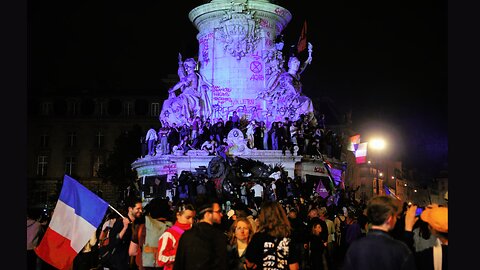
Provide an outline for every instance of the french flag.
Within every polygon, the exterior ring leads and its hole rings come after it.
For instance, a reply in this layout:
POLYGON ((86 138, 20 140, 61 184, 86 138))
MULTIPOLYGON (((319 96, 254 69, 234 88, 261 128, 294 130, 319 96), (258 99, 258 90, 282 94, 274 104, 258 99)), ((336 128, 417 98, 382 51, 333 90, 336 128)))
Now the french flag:
POLYGON ((358 145, 360 144, 360 134, 355 134, 349 138, 350 143, 351 144, 347 145, 347 150, 354 152, 358 149, 358 145))
POLYGON ((357 164, 361 164, 366 162, 367 154, 367 148, 368 142, 364 142, 359 144, 357 149, 355 152, 356 162, 357 164))
POLYGON ((72 178, 65 175, 61 192, 48 227, 39 245, 35 250, 36 254, 43 260, 58 269, 66 269, 70 267, 75 257, 82 249, 99 226, 104 216, 109 205, 102 199, 72 178))

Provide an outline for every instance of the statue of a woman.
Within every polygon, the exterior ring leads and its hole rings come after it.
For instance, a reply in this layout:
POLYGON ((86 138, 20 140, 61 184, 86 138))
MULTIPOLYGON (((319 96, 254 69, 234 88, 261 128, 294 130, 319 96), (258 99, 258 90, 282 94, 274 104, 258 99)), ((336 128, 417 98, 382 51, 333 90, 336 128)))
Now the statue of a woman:
POLYGON ((303 95, 302 94, 302 84, 300 80, 300 75, 311 62, 312 58, 311 54, 312 46, 309 42, 309 55, 306 61, 302 64, 296 56, 290 56, 288 63, 288 70, 281 70, 277 74, 270 77, 267 85, 267 89, 259 94, 259 98, 266 100, 272 104, 275 104, 275 109, 277 114, 276 118, 281 119, 284 117, 289 117, 295 121, 301 114, 313 116, 313 105, 311 99, 303 95))
POLYGON ((170 124, 175 123, 178 125, 182 125, 189 122, 197 116, 203 117, 205 118, 210 116, 211 112, 211 104, 207 92, 212 84, 207 82, 201 74, 195 71, 197 64, 193 58, 189 58, 182 62, 181 54, 179 54, 179 62, 178 75, 180 79, 173 87, 168 90, 169 94, 168 99, 164 102, 160 116, 160 120, 169 122, 170 124), (177 97, 175 91, 180 88, 181 92, 177 97))

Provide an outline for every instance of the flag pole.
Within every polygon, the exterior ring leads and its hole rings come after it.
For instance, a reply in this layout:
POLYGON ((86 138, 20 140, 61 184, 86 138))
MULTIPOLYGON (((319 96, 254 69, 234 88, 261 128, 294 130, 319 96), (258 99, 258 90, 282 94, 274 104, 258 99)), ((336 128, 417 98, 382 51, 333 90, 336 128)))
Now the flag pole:
POLYGON ((110 205, 108 205, 108 207, 117 213, 120 217, 125 218, 122 214, 113 207, 110 205))

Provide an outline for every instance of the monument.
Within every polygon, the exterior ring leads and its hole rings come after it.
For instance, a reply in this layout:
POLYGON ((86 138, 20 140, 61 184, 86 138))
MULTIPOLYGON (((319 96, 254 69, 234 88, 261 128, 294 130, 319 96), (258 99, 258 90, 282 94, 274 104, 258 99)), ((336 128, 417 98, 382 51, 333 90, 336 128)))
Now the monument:
POLYGON ((198 62, 191 58, 184 61, 179 56, 179 82, 171 89, 169 98, 164 102, 159 117, 161 122, 177 123, 177 126, 190 122, 194 117, 227 119, 234 111, 248 120, 264 121, 268 127, 275 121, 283 121, 286 116, 295 122, 302 114, 314 122, 312 101, 301 93, 300 74, 311 61, 313 46, 309 44, 309 56, 302 67, 298 58, 283 55, 282 50, 277 47, 275 41, 291 19, 291 13, 283 7, 262 0, 227 0, 215 0, 191 10, 188 16, 198 30, 197 39, 199 44, 198 62), (289 64, 287 71, 284 66, 286 60, 289 64))
MULTIPOLYGON (((214 0, 190 10, 189 19, 198 30, 197 38, 199 47, 197 56, 184 58, 180 53, 178 57, 178 71, 179 81, 168 90, 169 96, 163 103, 159 118, 162 125, 190 125, 197 116, 203 120, 210 119, 227 119, 234 111, 247 122, 251 120, 263 121, 268 128, 275 122, 284 121, 287 116, 292 122, 301 118, 312 125, 316 124, 312 102, 307 96, 303 95, 300 74, 312 61, 313 45, 308 43, 308 59, 302 64, 298 57, 283 54, 282 49, 283 45, 277 39, 290 21, 293 15, 286 9, 267 0, 214 0)), ((194 171, 201 166, 207 166, 213 157, 200 150, 190 150, 185 154, 176 154, 149 156, 139 159, 132 164, 132 168, 136 170, 139 178, 143 178, 156 175, 167 175, 167 179, 183 171, 194 171)), ((270 165, 281 164, 292 179, 302 169, 301 158, 296 153, 286 154, 279 150, 259 150, 248 147, 241 130, 234 128, 226 139, 229 146, 226 152, 228 156, 244 157, 260 161, 270 165)))

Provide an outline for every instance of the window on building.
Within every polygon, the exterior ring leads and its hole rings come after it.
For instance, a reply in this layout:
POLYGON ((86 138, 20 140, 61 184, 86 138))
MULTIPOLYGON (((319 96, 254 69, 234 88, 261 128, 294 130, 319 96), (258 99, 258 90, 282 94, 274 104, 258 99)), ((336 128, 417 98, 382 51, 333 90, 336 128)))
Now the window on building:
POLYGON ((102 156, 100 155, 98 155, 94 157, 93 168, 93 169, 92 173, 93 177, 99 177, 98 173, 101 166, 104 164, 104 160, 102 156))
POLYGON ((70 103, 69 101, 68 108, 69 114, 73 116, 78 114, 78 103, 75 101, 71 101, 70 103))
POLYGON ((47 174, 48 160, 48 156, 44 155, 39 155, 37 159, 37 176, 46 176, 47 174))
POLYGON ((131 116, 133 112, 133 104, 130 102, 125 102, 124 105, 124 115, 127 116, 131 116))
POLYGON ((40 135, 40 146, 44 148, 49 146, 49 135, 46 133, 44 133, 40 135))
POLYGON ((68 132, 67 135, 67 145, 68 147, 72 147, 76 146, 76 138, 77 140, 76 132, 71 131, 73 132, 68 132))
POLYGON ((99 105, 99 115, 102 116, 106 115, 106 106, 105 102, 100 102, 99 105))
POLYGON ((65 173, 69 175, 73 175, 73 174, 75 170, 76 165, 76 161, 75 157, 70 157, 72 156, 68 157, 67 157, 65 161, 65 173))
POLYGON ((100 130, 96 132, 95 137, 95 146, 96 148, 100 148, 103 147, 104 143, 104 135, 103 131, 100 130))
POLYGON ((152 103, 151 106, 151 116, 159 116, 160 112, 160 104, 158 103, 152 103))
POLYGON ((42 103, 42 115, 48 116, 46 115, 51 115, 53 108, 53 104, 50 102, 46 102, 42 103))

